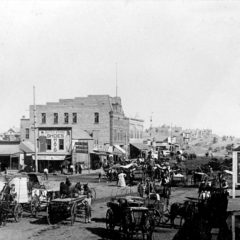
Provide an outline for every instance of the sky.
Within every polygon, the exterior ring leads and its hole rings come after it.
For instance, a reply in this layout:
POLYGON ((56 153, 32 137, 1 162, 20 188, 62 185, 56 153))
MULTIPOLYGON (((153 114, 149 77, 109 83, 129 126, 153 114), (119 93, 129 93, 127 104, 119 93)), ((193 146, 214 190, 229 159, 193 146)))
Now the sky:
POLYGON ((240 136, 240 1, 229 0, 225 1, 185 0, 133 1, 135 0, 115 1, 48 0, 8 1, 2 0, 0 4, 0 94, 0 132, 7 131, 11 126, 20 127, 20 118, 24 115, 29 117, 29 105, 33 104, 33 85, 36 89, 36 104, 43 104, 66 98, 82 97, 92 94, 107 94, 111 96, 116 96, 116 75, 117 77, 118 94, 121 98, 124 111, 127 117, 137 117, 145 120, 145 127, 149 127, 152 116, 152 126, 159 126, 163 124, 181 126, 185 128, 211 128, 215 134, 240 136))

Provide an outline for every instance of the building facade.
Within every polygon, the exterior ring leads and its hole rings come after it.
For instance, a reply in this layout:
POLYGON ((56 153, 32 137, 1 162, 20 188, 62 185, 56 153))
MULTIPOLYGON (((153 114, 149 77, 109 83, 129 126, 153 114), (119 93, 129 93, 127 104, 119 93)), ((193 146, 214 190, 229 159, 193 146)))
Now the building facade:
POLYGON ((91 168, 91 158, 94 158, 94 155, 103 155, 104 152, 119 155, 124 154, 127 148, 129 141, 129 120, 124 114, 120 97, 111 97, 107 95, 90 95, 86 97, 79 97, 72 99, 61 99, 57 102, 50 102, 43 105, 36 105, 36 111, 34 111, 34 106, 30 105, 30 114, 29 119, 25 118, 21 119, 21 140, 33 143, 35 138, 37 138, 37 148, 39 169, 40 171, 46 166, 50 167, 57 170, 63 161, 68 161, 74 163, 81 162, 91 168), (36 137, 34 134, 34 119, 36 122, 36 137))

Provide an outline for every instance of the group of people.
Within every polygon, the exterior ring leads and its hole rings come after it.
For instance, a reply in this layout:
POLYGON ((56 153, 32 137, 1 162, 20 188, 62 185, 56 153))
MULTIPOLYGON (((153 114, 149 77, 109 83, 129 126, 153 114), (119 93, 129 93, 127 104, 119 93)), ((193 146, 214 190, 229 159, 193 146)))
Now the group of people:
POLYGON ((6 183, 1 193, 1 200, 4 200, 8 202, 12 202, 16 201, 17 197, 17 193, 15 188, 15 184, 11 184, 11 185, 8 183, 6 183))
POLYGON ((85 214, 86 218, 85 219, 86 223, 90 223, 91 221, 91 216, 92 208, 91 210, 92 198, 92 192, 88 184, 88 183, 82 186, 80 182, 78 182, 75 184, 72 183, 68 177, 67 177, 65 182, 61 182, 60 185, 60 196, 61 198, 74 197, 78 197, 81 195, 86 195, 85 199, 83 201, 84 206, 85 210, 85 214))

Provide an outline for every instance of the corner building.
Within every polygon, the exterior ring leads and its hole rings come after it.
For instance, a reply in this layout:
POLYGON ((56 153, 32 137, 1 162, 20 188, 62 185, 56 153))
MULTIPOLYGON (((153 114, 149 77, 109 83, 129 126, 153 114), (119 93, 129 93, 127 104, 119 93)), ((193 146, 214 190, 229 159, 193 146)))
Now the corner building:
MULTIPOLYGON (((101 156, 109 154, 119 156, 122 154, 126 154, 126 150, 129 143, 129 120, 124 114, 120 97, 111 97, 107 95, 89 95, 86 97, 77 97, 73 99, 60 99, 59 102, 49 102, 44 105, 36 105, 36 122, 38 162, 38 168, 40 172, 46 166, 55 170, 59 170, 62 162, 66 160, 75 164, 79 161, 88 167, 93 167, 93 162, 101 156), (83 146, 88 146, 84 149, 76 148, 76 145, 83 146)), ((29 141, 34 144, 34 106, 31 104, 29 119, 21 118, 21 125, 20 129, 22 141, 29 141)), ((34 154, 31 156, 34 158, 34 154)))

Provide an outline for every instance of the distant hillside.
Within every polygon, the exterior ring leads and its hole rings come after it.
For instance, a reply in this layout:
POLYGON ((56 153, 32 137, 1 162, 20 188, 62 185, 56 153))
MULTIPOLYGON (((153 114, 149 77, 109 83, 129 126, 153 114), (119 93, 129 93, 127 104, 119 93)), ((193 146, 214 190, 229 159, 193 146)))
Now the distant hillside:
POLYGON ((192 152, 196 153, 198 155, 204 155, 208 152, 213 154, 213 156, 224 156, 228 154, 227 146, 230 148, 231 145, 235 147, 238 145, 240 145, 240 139, 234 138, 228 138, 220 137, 216 135, 212 135, 211 137, 195 139, 189 142, 187 149, 192 152))

